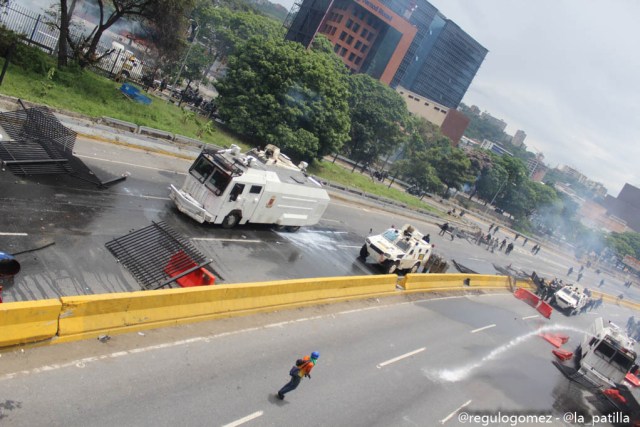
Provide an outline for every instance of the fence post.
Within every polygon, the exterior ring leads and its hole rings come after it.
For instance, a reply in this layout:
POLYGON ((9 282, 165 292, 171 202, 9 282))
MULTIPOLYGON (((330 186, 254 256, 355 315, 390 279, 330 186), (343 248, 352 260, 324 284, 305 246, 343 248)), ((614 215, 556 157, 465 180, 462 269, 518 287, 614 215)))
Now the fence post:
POLYGON ((30 43, 32 41, 34 41, 33 38, 34 36, 40 21, 41 15, 39 14, 36 20, 36 22, 34 26, 33 30, 29 39, 30 43))
MULTIPOLYGON (((122 52, 122 51, 118 49, 118 53, 109 73, 109 78, 113 78, 114 74, 113 72, 118 63, 118 61, 122 52)), ((109 55, 112 56, 112 54, 109 55)))
POLYGON ((10 46, 8 50, 2 70, 0 74, 0 86, 2 83, 5 75, 12 55, 16 47, 16 43, 15 39, 12 44, 10 46))

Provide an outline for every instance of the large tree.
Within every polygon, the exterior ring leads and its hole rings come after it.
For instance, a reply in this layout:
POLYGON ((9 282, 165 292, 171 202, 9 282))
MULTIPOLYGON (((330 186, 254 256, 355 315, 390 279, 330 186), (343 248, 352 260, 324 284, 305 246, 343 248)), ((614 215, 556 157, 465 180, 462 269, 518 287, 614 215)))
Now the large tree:
MULTIPOLYGON (((69 28, 71 20, 68 14, 66 0, 59 0, 61 19, 59 20, 61 36, 65 36, 73 52, 73 56, 77 59, 81 67, 85 67, 97 61, 110 52, 98 52, 98 46, 104 33, 116 23, 124 19, 136 21, 157 21, 161 22, 168 17, 172 17, 173 21, 186 21, 186 16, 193 6, 194 0, 96 0, 97 14, 97 22, 92 31, 77 38, 70 37, 69 28)), ((165 37, 169 32, 169 26, 161 29, 165 32, 165 37)), ((177 38, 182 34, 172 34, 177 38)), ((67 48, 60 43, 63 50, 67 48)))
POLYGON ((311 160, 339 150, 349 136, 348 93, 347 74, 343 66, 338 65, 330 55, 312 50, 306 50, 299 44, 277 39, 268 39, 261 37, 252 37, 230 57, 227 75, 216 85, 220 95, 217 101, 220 115, 231 129, 250 138, 257 144, 272 143, 279 146, 297 158, 311 160))
POLYGON ((405 141, 406 135, 403 129, 408 117, 407 107, 403 99, 394 90, 365 74, 356 74, 349 77, 349 84, 350 90, 349 103, 351 126, 350 139, 345 146, 347 153, 352 160, 366 164, 374 163, 380 156, 387 155, 405 141))

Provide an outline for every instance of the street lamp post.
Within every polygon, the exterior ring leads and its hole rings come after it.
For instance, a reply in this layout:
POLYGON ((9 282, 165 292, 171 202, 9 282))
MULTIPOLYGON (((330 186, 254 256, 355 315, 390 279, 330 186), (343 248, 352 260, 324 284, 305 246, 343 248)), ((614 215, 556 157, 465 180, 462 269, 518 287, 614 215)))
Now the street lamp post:
MULTIPOLYGON (((192 48, 195 43, 196 43, 198 35, 200 28, 199 24, 195 21, 193 21, 196 25, 195 34, 193 40, 189 46, 189 47, 183 59, 177 75, 174 81, 173 85, 172 90, 176 90, 178 81, 183 70, 192 48)), ((180 102, 182 102, 182 95, 181 98, 180 102)), ((171 99, 171 97, 168 98, 171 99)))
POLYGON ((501 192, 508 182, 509 180, 509 178, 507 177, 504 182, 502 182, 497 191, 487 206, 484 213, 486 214, 488 211, 490 206, 492 206, 494 202, 497 197, 501 192))

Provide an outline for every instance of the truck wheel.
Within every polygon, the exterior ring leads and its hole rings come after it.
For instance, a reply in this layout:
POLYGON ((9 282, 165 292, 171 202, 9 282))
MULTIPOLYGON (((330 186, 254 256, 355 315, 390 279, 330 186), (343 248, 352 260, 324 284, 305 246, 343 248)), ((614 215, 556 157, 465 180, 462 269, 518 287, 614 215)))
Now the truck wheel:
POLYGON ((386 270, 388 274, 392 274, 396 272, 397 272, 399 262, 395 261, 397 262, 388 262, 386 266, 386 270))
POLYGON ((416 273, 418 271, 420 264, 418 263, 416 263, 410 270, 409 272, 412 273, 416 273))
POLYGON ((229 213, 224 219, 222 223, 222 227, 226 229, 230 229, 237 225, 240 220, 240 218, 239 214, 235 213, 229 213))
POLYGON ((300 226, 286 226, 285 229, 288 232, 297 232, 300 228, 300 226))
POLYGON ((366 244, 365 245, 364 244, 360 250, 359 255, 362 259, 366 259, 368 255, 368 252, 366 244))

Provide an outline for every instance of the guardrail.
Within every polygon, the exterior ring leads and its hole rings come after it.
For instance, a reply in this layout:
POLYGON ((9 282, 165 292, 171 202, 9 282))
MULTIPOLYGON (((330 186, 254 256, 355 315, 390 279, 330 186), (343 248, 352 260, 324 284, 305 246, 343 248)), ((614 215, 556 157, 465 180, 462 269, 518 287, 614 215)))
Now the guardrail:
MULTIPOLYGON (((515 286, 529 286, 526 281, 516 283, 509 276, 500 276, 465 274, 409 274, 398 282, 398 275, 384 275, 319 278, 222 285, 203 287, 95 295, 62 297, 58 299, 0 304, 0 348, 36 342, 59 343, 95 337, 105 334, 115 334, 176 325, 206 320, 358 299, 422 292, 481 290, 513 290, 515 286), (399 283, 403 288, 395 287, 399 283)), ((605 301, 640 310, 640 304, 628 301, 622 301, 610 295, 593 292, 597 296, 603 295, 605 301)))

